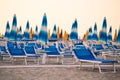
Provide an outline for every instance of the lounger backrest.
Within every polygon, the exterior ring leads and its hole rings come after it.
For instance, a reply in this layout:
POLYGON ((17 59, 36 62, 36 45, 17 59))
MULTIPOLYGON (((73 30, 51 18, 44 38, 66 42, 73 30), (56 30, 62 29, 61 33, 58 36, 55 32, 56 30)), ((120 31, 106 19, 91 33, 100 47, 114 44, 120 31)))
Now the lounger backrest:
POLYGON ((104 49, 102 45, 100 44, 93 44, 93 48, 97 49, 95 50, 100 50, 104 49))
POLYGON ((0 46, 0 51, 7 52, 5 46, 0 46))
POLYGON ((36 54, 33 46, 25 46, 25 50, 26 54, 36 54))
POLYGON ((10 55, 13 56, 25 56, 26 55, 23 49, 17 48, 10 48, 9 51, 10 55))
POLYGON ((57 49, 58 48, 55 48, 51 47, 53 48, 48 47, 50 48, 45 48, 46 53, 49 55, 60 55, 60 54, 57 49))
POLYGON ((95 59, 95 58, 89 49, 74 49, 74 52, 77 58, 80 59, 95 59))
POLYGON ((31 46, 35 47, 37 45, 34 43, 27 43, 28 46, 31 46))
POLYGON ((87 48, 83 45, 78 45, 76 46, 75 47, 75 48, 80 49, 85 49, 87 48))

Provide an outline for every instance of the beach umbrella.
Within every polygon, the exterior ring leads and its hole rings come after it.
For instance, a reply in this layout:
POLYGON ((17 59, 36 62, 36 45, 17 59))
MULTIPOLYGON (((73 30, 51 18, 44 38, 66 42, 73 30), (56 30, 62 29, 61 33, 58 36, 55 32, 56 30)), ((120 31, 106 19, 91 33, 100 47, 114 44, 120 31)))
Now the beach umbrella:
POLYGON ((88 35, 89 31, 90 30, 87 30, 83 37, 83 40, 87 40, 88 35))
POLYGON ((45 12, 43 18, 42 22, 41 29, 39 33, 39 41, 40 41, 45 44, 47 44, 48 40, 47 25, 47 17, 45 12))
POLYGON ((70 36, 69 35, 70 40, 76 41, 77 39, 78 41, 78 31, 77 30, 78 26, 76 18, 74 22, 72 25, 70 36))
POLYGON ((9 39, 10 35, 10 28, 9 21, 7 21, 6 27, 6 31, 4 37, 5 39, 9 39))
POLYGON ((59 39, 63 39, 63 30, 61 28, 61 31, 59 35, 59 39))
POLYGON ((94 29, 94 34, 93 32, 92 40, 97 41, 98 41, 97 29, 97 24, 95 22, 94 29))
POLYGON ((30 31, 30 39, 33 39, 34 33, 33 29, 32 28, 31 26, 30 31))
POLYGON ((48 31, 48 40, 50 37, 50 28, 48 31))
POLYGON ((51 36, 49 40, 50 41, 57 41, 58 40, 57 33, 56 25, 54 25, 53 31, 51 36))
POLYGON ((69 35, 65 30, 63 39, 66 41, 69 39, 69 35))
POLYGON ((112 42, 112 27, 110 27, 108 34, 107 40, 108 42, 112 42))
POLYGON ((54 25, 53 31, 51 36, 49 40, 50 41, 57 41, 58 40, 57 33, 56 25, 54 25))
POLYGON ((57 32, 57 38, 59 38, 60 32, 59 26, 58 25, 57 32))
POLYGON ((116 42, 118 44, 120 44, 120 28, 119 28, 117 37, 116 42))
POLYGON ((30 25, 28 20, 26 26, 26 29, 23 36, 25 37, 22 39, 26 40, 30 40, 30 34, 29 29, 30 25))
POLYGON ((117 38, 117 29, 115 29, 115 32, 113 41, 116 42, 117 38))
POLYGON ((93 38, 92 28, 90 26, 87 38, 87 40, 93 40, 92 36, 93 38))
POLYGON ((103 21, 102 30, 100 34, 100 41, 104 43, 107 43, 107 23, 106 16, 103 21))
POLYGON ((34 40, 38 40, 38 36, 39 38, 38 33, 38 26, 36 26, 35 31, 33 38, 34 40))
POLYGON ((12 40, 16 40, 17 38, 17 21, 16 14, 14 14, 12 25, 12 28, 10 34, 10 39, 12 40))
POLYGON ((17 38, 17 40, 22 40, 23 35, 22 34, 22 28, 21 25, 18 31, 17 38))

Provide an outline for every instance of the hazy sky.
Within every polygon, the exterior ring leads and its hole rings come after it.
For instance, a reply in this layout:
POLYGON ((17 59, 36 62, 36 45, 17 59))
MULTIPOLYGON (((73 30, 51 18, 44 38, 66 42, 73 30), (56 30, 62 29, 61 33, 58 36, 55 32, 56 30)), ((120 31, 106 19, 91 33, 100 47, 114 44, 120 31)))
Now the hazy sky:
POLYGON ((54 24, 55 24, 61 28, 62 29, 68 31, 66 32, 70 32, 71 27, 76 17, 78 21, 78 26, 79 36, 81 36, 82 38, 83 35, 89 27, 91 27, 93 28, 95 22, 97 23, 98 27, 98 31, 100 31, 104 17, 106 16, 108 25, 108 30, 111 24, 113 29, 113 34, 115 29, 119 29, 120 21, 120 0, 0 0, 0 32, 3 33, 5 32, 6 24, 7 21, 9 21, 11 26, 12 23, 13 15, 16 14, 18 23, 18 28, 21 24, 22 28, 22 30, 25 30, 25 28, 27 20, 31 21, 30 22, 30 26, 34 28, 32 29, 35 29, 35 26, 38 25, 40 30, 43 14, 45 13, 47 14, 48 24, 48 28, 52 31, 54 24))

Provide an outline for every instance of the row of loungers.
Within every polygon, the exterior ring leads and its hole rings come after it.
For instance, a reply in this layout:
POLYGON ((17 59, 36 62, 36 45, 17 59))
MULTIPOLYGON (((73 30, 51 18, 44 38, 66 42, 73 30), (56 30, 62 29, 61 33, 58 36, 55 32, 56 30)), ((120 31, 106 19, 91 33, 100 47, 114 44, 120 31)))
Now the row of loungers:
MULTIPOLYGON (((27 59, 29 59, 29 58, 34 60, 35 59, 38 63, 39 65, 39 61, 41 57, 42 58, 42 62, 45 63, 46 63, 46 58, 49 57, 57 57, 57 63, 59 60, 59 58, 63 57, 68 50, 69 52, 70 50, 71 54, 67 54, 67 56, 69 56, 73 55, 75 56, 71 56, 75 58, 77 62, 80 62, 80 67, 81 67, 83 62, 86 62, 94 64, 94 68, 96 64, 97 66, 98 64, 99 72, 101 73, 105 73, 102 70, 101 65, 104 64, 112 64, 113 66, 113 71, 111 72, 115 73, 116 72, 115 63, 118 63, 118 61, 114 60, 98 59, 90 49, 85 47, 84 45, 77 45, 73 47, 71 48, 73 49, 65 47, 65 44, 63 48, 63 44, 61 47, 61 44, 57 46, 59 47, 57 49, 55 45, 42 48, 39 48, 41 49, 35 47, 36 44, 31 44, 30 46, 30 44, 26 46, 22 47, 15 46, 16 43, 14 44, 10 42, 7 42, 7 49, 13 64, 14 60, 14 58, 23 58, 25 62, 26 66, 27 64, 27 59), (38 54, 37 55, 36 50, 47 54, 44 54, 44 57, 43 54, 38 54)), ((63 59, 62 62, 63 64, 63 59)))

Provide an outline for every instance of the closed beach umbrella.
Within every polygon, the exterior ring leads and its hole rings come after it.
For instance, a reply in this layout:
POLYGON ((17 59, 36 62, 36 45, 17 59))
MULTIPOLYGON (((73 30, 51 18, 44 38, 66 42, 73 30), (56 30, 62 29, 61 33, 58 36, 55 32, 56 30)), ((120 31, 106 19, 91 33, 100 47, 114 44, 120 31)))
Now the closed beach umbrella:
POLYGON ((116 42, 118 44, 120 44, 120 29, 119 27, 118 34, 116 42))
POLYGON ((69 35, 70 40, 71 40, 75 41, 78 40, 78 33, 77 28, 78 30, 78 24, 76 19, 72 25, 70 36, 69 35))
POLYGON ((17 19, 15 14, 13 18, 11 33, 10 34, 10 39, 12 40, 16 40, 17 38, 17 19))
POLYGON ((38 34, 38 26, 36 26, 35 32, 33 38, 34 40, 38 40, 39 35, 38 34))
POLYGON ((49 40, 49 41, 53 41, 51 42, 56 41, 58 40, 57 33, 57 29, 55 24, 53 30, 53 31, 51 36, 49 40))
POLYGON ((98 41, 97 29, 97 24, 95 23, 94 27, 94 31, 92 39, 95 41, 98 41))
POLYGON ((23 36, 25 37, 22 39, 26 40, 30 40, 30 34, 29 30, 30 26, 29 21, 28 22, 27 20, 26 29, 23 36))
POLYGON ((17 40, 22 40, 23 35, 22 34, 22 28, 21 25, 19 31, 18 29, 17 40))
POLYGON ((47 18, 46 14, 44 14, 42 22, 41 29, 39 33, 39 41, 43 42, 41 43, 47 44, 48 40, 47 25, 47 18))
POLYGON ((90 26, 87 38, 87 40, 92 40, 93 35, 92 32, 92 28, 90 26))
POLYGON ((10 35, 10 29, 9 20, 6 25, 6 31, 4 37, 5 39, 9 39, 10 35))
POLYGON ((104 43, 107 43, 107 23, 106 16, 103 21, 102 30, 100 34, 100 41, 104 43))
POLYGON ((112 28, 111 26, 108 33, 108 37, 107 40, 108 42, 112 42, 112 28))

